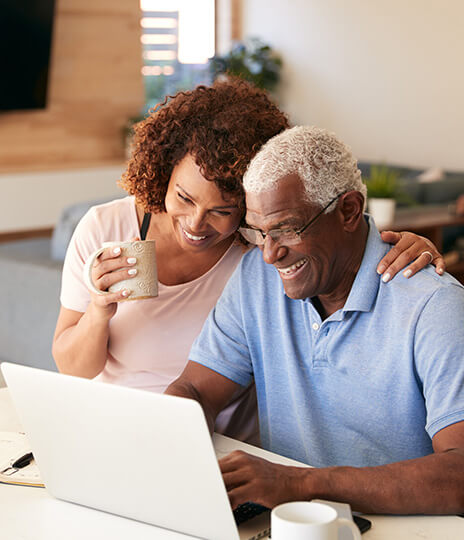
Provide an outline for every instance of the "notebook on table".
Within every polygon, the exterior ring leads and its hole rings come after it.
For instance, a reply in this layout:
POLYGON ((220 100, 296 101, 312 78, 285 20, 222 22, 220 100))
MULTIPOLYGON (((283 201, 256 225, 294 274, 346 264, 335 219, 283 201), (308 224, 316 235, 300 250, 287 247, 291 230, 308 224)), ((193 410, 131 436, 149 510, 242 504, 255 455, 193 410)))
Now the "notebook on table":
POLYGON ((122 387, 4 362, 1 367, 19 418, 27 434, 46 489, 57 498, 209 540, 234 540, 268 538, 269 512, 264 512, 238 526, 235 521, 202 409, 196 401, 122 387))
POLYGON ((40 473, 32 455, 30 445, 25 434, 26 433, 16 432, 0 431, 0 483, 14 484, 37 487, 44 487, 40 475, 40 473))

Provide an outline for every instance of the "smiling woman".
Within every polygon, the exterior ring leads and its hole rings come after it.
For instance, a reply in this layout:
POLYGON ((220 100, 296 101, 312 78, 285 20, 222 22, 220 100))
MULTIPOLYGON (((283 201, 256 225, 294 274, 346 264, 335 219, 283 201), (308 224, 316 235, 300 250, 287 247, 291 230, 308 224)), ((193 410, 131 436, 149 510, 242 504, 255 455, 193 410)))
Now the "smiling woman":
POLYGON ((199 277, 216 263, 228 249, 243 215, 243 202, 241 197, 223 195, 215 184, 205 179, 191 154, 187 154, 173 170, 165 198, 166 213, 158 215, 158 228, 159 233, 158 248, 164 252, 163 260, 159 266, 159 277, 161 282, 167 285, 175 285, 179 280, 183 282, 190 281, 199 277), (180 257, 184 261, 182 275, 178 275, 174 268, 180 257), (177 242, 172 242, 173 236, 177 242))
MULTIPOLYGON (((244 214, 244 196, 241 182, 248 163, 263 143, 289 126, 286 117, 268 98, 265 93, 242 81, 231 81, 179 94, 154 110, 135 130, 135 149, 120 183, 131 196, 91 209, 78 226, 69 248, 64 268, 61 300, 62 306, 55 334, 54 357, 60 371, 119 384, 161 392, 181 373, 187 361, 190 348, 208 314, 246 249, 244 243, 239 241, 236 232, 244 214), (156 240, 159 287, 159 297, 123 303, 124 293, 101 295, 89 293, 82 280, 82 268, 89 255, 107 241, 129 240, 140 235, 140 228, 145 215, 150 219, 145 239, 156 240)), ((248 387, 235 398, 218 420, 216 430, 250 442, 258 442, 254 390, 248 387)), ((107 285, 127 277, 130 270, 137 269, 137 265, 106 249, 93 270, 93 282, 107 285)))

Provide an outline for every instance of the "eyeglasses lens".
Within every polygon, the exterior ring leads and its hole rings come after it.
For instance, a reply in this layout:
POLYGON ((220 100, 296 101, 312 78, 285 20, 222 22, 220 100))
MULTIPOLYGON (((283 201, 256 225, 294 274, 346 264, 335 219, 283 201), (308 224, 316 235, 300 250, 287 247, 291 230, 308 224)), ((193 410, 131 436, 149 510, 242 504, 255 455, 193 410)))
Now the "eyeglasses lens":
POLYGON ((291 230, 285 231, 277 229, 269 231, 264 237, 261 231, 248 228, 240 228, 239 231, 245 239, 249 242, 255 245, 263 245, 265 241, 265 236, 270 236, 275 243, 282 245, 290 245, 295 244, 300 242, 300 237, 295 231, 291 230))
POLYGON ((253 229, 247 228, 240 228, 239 231, 245 240, 255 245, 262 245, 264 242, 264 238, 261 233, 261 232, 253 229))
POLYGON ((300 238, 298 234, 293 230, 281 230, 275 229, 277 230, 272 230, 268 233, 272 238, 274 242, 280 245, 290 245, 295 244, 300 242, 300 238))

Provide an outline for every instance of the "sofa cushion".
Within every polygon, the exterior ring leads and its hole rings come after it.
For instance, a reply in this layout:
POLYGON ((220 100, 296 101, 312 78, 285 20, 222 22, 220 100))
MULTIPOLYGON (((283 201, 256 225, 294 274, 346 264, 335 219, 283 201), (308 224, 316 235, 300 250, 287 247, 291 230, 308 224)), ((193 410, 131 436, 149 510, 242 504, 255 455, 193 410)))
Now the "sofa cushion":
POLYGON ((60 305, 59 299, 62 268, 62 263, 50 259, 50 238, 34 238, 36 239, 21 240, 0 244, 0 294, 2 307, 0 311, 0 361, 8 361, 45 369, 56 369, 51 353, 53 336, 60 305))
POLYGON ((445 178, 439 181, 423 184, 423 200, 424 204, 442 204, 454 202, 462 194, 464 194, 464 173, 446 173, 445 178))
POLYGON ((51 242, 51 258, 56 261, 64 261, 67 248, 75 228, 81 219, 89 209, 93 206, 107 202, 110 199, 101 199, 99 200, 87 201, 74 204, 64 208, 56 225, 53 232, 51 242))

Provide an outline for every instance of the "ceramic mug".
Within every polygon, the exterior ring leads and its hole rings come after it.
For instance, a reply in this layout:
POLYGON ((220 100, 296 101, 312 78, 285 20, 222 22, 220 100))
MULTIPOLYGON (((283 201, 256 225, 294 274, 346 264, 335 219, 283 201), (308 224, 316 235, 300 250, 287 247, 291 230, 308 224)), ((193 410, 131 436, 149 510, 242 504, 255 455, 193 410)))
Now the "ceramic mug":
POLYGON ((103 243, 102 247, 91 254, 86 261, 83 272, 84 281, 89 290, 97 294, 102 295, 119 291, 126 288, 130 291, 129 296, 123 300, 136 300, 155 297, 158 296, 158 285, 156 261, 156 252, 154 240, 137 241, 123 242, 107 242, 103 243), (107 291, 103 291, 97 288, 93 282, 91 276, 93 264, 100 254, 106 249, 120 247, 122 257, 134 257, 138 261, 131 267, 137 269, 137 274, 133 277, 122 280, 110 286, 107 291))
POLYGON ((271 530, 272 540, 338 540, 339 536, 338 533, 340 527, 348 527, 352 534, 354 540, 360 540, 361 536, 359 530, 353 521, 339 517, 335 509, 325 504, 305 501, 307 502, 291 502, 282 504, 277 506, 272 510, 271 517, 271 530))

